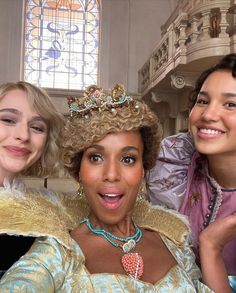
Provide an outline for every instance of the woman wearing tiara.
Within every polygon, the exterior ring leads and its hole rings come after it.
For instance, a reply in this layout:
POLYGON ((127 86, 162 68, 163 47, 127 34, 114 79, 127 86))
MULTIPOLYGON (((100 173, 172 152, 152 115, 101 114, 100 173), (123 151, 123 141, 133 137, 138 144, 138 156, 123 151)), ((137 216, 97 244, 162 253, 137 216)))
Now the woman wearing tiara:
MULTIPOLYGON (((194 261, 188 241, 190 234, 188 223, 183 216, 160 207, 151 207, 142 196, 142 184, 146 171, 154 166, 162 134, 158 119, 145 104, 127 95, 121 85, 117 85, 110 93, 95 86, 89 87, 82 98, 68 100, 71 116, 65 131, 64 144, 64 156, 65 164, 69 172, 79 183, 79 194, 71 197, 60 195, 57 201, 47 203, 40 198, 34 198, 32 212, 37 211, 41 216, 44 226, 39 222, 38 233, 44 232, 47 237, 39 237, 27 254, 23 257, 5 274, 0 283, 0 292, 151 292, 214 292, 227 292, 229 286, 222 281, 220 273, 218 279, 223 282, 210 284, 211 289, 199 281, 201 277, 207 281, 209 273, 214 273, 214 269, 206 271, 203 277, 194 261)), ((31 228, 37 230, 36 222, 31 228)))

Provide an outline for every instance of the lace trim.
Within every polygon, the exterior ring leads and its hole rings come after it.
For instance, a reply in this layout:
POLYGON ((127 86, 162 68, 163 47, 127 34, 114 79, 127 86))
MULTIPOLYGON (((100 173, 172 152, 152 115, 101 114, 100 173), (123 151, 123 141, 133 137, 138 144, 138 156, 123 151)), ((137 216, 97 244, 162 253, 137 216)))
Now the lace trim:
POLYGON ((217 183, 215 179, 210 176, 208 172, 208 168, 206 165, 206 173, 207 177, 211 184, 212 185, 211 190, 212 190, 212 194, 208 208, 209 210, 210 211, 206 214, 205 219, 203 224, 204 228, 208 226, 210 223, 214 222, 216 218, 223 199, 221 186, 217 183))
POLYGON ((25 193, 26 191, 26 187, 24 183, 18 178, 14 178, 11 184, 7 178, 4 178, 3 182, 3 186, 0 187, 0 194, 4 192, 5 194, 6 192, 13 193, 19 195, 21 195, 25 193))

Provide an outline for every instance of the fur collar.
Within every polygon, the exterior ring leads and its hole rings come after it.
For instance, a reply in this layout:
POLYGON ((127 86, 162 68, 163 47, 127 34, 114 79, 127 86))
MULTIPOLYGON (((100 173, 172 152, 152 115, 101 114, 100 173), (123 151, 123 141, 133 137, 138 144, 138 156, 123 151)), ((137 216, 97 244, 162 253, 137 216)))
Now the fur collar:
MULTIPOLYGON (((48 236, 56 238, 60 243, 70 249, 72 240, 69 233, 73 229, 79 225, 80 220, 89 215, 89 208, 84 198, 80 198, 76 195, 69 195, 50 193, 45 194, 37 192, 25 193, 20 195, 11 193, 3 190, 0 193, 0 219, 5 219, 0 222, 0 234, 19 235, 39 237, 40 236, 48 236)), ((147 201, 142 199, 137 201, 134 209, 133 220, 141 227, 156 231, 168 238, 178 245, 183 245, 190 233, 189 224, 185 217, 172 210, 168 210, 159 206, 151 206, 147 201)))

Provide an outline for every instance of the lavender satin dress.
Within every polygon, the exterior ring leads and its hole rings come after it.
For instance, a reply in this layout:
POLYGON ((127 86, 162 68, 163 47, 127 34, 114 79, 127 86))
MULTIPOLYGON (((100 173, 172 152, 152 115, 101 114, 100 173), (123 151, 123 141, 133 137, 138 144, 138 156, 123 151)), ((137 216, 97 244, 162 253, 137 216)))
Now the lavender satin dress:
MULTIPOLYGON (((152 204, 160 204, 179 211, 188 216, 191 226, 193 234, 192 240, 197 259, 198 259, 198 236, 201 230, 211 222, 218 218, 223 218, 231 214, 236 211, 236 189, 224 189, 220 187, 214 179, 209 176, 208 170, 208 166, 206 157, 198 153, 194 148, 190 133, 179 133, 179 134, 165 138, 161 144, 160 154, 155 166, 147 176, 148 190, 148 195, 152 204)), ((236 293, 236 239, 226 245, 223 252, 223 255, 227 271, 230 277, 230 281, 236 293)))

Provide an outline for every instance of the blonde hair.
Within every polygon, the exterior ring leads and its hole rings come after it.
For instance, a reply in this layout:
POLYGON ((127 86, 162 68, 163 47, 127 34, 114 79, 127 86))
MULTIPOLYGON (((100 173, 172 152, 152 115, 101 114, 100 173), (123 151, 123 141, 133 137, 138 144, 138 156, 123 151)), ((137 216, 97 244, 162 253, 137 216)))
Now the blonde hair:
POLYGON ((162 129, 159 121, 157 117, 149 108, 145 103, 136 100, 135 105, 132 103, 120 106, 113 111, 102 110, 100 111, 91 111, 91 115, 89 118, 77 116, 70 118, 65 129, 63 144, 63 157, 65 165, 71 176, 78 180, 78 176, 80 168, 81 159, 83 154, 83 151, 95 142, 104 138, 107 134, 122 131, 140 131, 144 145, 143 158, 144 171, 150 170, 155 164, 162 136, 162 129))
POLYGON ((62 137, 62 133, 64 126, 64 117, 56 109, 47 93, 42 89, 32 84, 22 81, 20 81, 15 83, 11 82, 0 85, 0 99, 13 90, 21 90, 25 92, 30 102, 35 110, 47 123, 48 131, 47 141, 41 156, 40 159, 31 166, 22 172, 24 175, 39 176, 48 176, 57 173, 61 167, 61 157, 60 150, 62 143, 61 141, 62 137))

